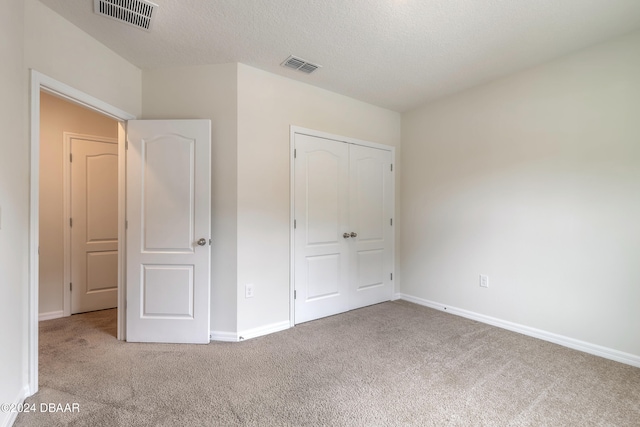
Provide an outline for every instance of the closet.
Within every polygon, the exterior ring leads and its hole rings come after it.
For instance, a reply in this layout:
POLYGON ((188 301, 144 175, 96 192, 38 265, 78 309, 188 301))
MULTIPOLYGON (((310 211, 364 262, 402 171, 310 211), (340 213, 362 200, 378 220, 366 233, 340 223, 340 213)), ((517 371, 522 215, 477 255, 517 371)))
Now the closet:
POLYGON ((392 148, 360 141, 352 142, 304 133, 293 133, 294 142, 293 189, 294 234, 293 243, 294 318, 295 324, 390 300, 393 294, 393 242, 394 238, 393 211, 394 205, 392 148))

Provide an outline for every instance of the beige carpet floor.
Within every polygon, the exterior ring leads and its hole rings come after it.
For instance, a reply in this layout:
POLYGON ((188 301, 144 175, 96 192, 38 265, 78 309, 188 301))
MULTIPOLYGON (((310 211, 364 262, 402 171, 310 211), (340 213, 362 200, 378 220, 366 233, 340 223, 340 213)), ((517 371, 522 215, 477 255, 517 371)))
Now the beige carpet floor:
POLYGON ((386 303, 303 324, 288 330, 244 342, 201 345, 140 344, 116 341, 116 310, 109 310, 40 322, 40 391, 26 401, 30 403, 78 403, 79 413, 20 413, 14 426, 438 426, 640 426, 640 369, 406 302, 386 303))

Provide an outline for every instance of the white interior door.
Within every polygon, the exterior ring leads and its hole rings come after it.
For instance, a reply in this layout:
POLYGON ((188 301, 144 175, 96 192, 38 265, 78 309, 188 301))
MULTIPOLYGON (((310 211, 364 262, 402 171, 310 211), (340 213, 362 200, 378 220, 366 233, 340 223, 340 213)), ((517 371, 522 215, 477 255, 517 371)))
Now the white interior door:
POLYGON ((339 313, 348 310, 349 242, 343 236, 348 230, 348 145, 341 142, 297 134, 295 141, 296 154, 295 165, 295 216, 296 220, 295 241, 295 322, 299 323, 339 313))
POLYGON ((392 224, 393 200, 392 156, 391 151, 320 137, 296 133, 294 137, 295 156, 294 173, 294 214, 295 220, 294 241, 294 322, 299 323, 390 300, 393 292, 393 228, 392 224))
POLYGON ((393 293, 393 287, 391 275, 393 271, 393 229, 392 225, 393 203, 393 186, 390 151, 350 144, 350 219, 349 223, 353 234, 350 240, 352 255, 350 282, 350 309, 357 308, 390 300, 393 293))
POLYGON ((143 342, 209 343, 210 305, 210 220, 211 216, 210 171, 210 120, 137 121, 127 123, 127 267, 127 341, 143 342))
POLYGON ((70 143, 71 162, 70 181, 71 218, 70 222, 71 244, 71 314, 117 307, 118 261, 118 166, 117 141, 107 142, 81 138, 71 138, 70 143))

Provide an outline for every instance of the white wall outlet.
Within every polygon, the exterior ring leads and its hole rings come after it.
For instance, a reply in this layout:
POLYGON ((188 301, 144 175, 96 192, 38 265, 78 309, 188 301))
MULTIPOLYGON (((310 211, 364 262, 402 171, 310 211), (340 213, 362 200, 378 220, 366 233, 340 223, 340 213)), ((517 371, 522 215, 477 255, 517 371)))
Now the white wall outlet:
POLYGON ((252 298, 254 295, 254 285, 252 284, 246 284, 245 287, 245 298, 252 298))
POLYGON ((480 274, 480 280, 479 284, 481 288, 482 287, 488 288, 489 286, 489 280, 487 275, 484 275, 480 274))

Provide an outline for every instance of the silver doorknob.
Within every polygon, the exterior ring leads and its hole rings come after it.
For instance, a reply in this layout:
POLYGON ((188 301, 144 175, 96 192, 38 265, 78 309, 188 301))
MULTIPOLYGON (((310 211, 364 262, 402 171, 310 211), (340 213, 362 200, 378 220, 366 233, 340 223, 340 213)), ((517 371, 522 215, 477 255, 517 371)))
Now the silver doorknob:
POLYGON ((197 242, 198 245, 201 246, 205 246, 206 244, 206 239, 204 238, 200 238, 197 242))
POLYGON ((350 237, 354 238, 357 237, 357 233, 355 232, 351 232, 350 235, 350 237))
POLYGON ((350 237, 350 234, 346 232, 344 233, 343 234, 343 238, 347 239, 348 238, 350 237))

